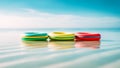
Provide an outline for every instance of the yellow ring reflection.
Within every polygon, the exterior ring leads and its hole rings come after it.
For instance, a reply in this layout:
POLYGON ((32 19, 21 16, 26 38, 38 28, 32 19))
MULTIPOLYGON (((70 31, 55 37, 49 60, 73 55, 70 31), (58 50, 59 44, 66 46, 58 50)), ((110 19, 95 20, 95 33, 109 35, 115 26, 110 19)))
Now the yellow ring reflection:
POLYGON ((49 48, 53 50, 60 50, 67 49, 74 48, 74 43, 76 42, 72 41, 50 41, 48 45, 49 48))

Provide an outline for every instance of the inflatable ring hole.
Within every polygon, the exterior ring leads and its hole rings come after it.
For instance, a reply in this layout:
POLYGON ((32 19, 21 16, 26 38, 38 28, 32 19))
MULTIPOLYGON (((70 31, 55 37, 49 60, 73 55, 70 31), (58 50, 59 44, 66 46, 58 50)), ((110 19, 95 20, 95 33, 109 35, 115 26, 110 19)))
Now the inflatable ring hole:
POLYGON ((91 33, 85 32, 79 32, 76 34, 89 34, 91 33))
POLYGON ((64 34, 64 32, 54 32, 52 33, 59 34, 64 34))

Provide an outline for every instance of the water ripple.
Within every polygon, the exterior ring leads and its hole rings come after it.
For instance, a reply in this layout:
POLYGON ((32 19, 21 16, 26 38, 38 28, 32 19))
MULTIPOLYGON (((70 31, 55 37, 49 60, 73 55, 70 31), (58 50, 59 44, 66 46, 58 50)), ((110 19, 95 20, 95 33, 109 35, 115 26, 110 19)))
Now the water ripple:
MULTIPOLYGON (((120 47, 113 47, 115 48, 100 49, 96 50, 86 49, 74 49, 76 48, 72 49, 59 51, 46 51, 46 49, 42 52, 26 52, 24 51, 20 53, 20 52, 13 53, 2 55, 0 58, 2 58, 2 60, 0 60, 1 64, 1 68, 2 67, 17 68, 15 67, 20 68, 21 66, 24 67, 32 67, 34 65, 39 67, 40 65, 40 67, 49 66, 47 67, 51 68, 49 67, 54 68, 54 66, 60 67, 62 65, 66 66, 64 67, 68 66, 66 67, 69 68, 71 67, 72 68, 72 66, 78 66, 81 64, 79 63, 84 64, 89 64, 93 65, 94 64, 97 62, 97 63, 103 63, 104 61, 104 63, 106 62, 101 59, 107 59, 107 57, 114 56, 112 57, 117 56, 119 56, 115 59, 114 60, 120 59, 118 57, 120 57, 120 55, 118 54, 120 51, 119 49, 120 47), (95 61, 96 59, 96 62, 94 61, 94 63, 92 64, 89 62, 93 62, 94 59, 95 61), (44 52, 45 51, 47 52, 44 52), (104 58, 101 58, 102 57, 104 58)), ((93 67, 93 68, 96 66, 94 65, 93 67)), ((40 51, 39 48, 38 51, 40 51)), ((112 59, 111 62, 113 61, 112 59)), ((83 67, 84 66, 86 65, 83 65, 83 67)), ((34 51, 33 49, 32 51, 34 51)), ((82 65, 80 66, 82 67, 82 65)), ((99 66, 98 64, 97 66, 99 66)), ((63 66, 62 68, 64 68, 63 66)), ((86 66, 85 68, 87 68, 86 66)))

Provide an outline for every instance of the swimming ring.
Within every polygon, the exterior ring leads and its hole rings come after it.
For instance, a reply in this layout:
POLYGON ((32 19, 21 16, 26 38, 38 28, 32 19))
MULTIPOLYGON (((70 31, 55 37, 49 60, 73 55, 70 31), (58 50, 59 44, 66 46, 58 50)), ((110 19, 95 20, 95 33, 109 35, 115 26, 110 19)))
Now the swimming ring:
POLYGON ((53 33, 49 33, 49 37, 51 40, 60 41, 67 41, 74 40, 75 35, 72 33, 60 32, 51 32, 53 33))
POLYGON ((48 34, 46 33, 33 32, 26 32, 26 33, 22 35, 22 40, 35 41, 44 41, 48 39, 48 34))
POLYGON ((99 41, 101 37, 102 36, 98 33, 94 33, 82 32, 79 32, 75 33, 75 40, 78 41, 99 41))

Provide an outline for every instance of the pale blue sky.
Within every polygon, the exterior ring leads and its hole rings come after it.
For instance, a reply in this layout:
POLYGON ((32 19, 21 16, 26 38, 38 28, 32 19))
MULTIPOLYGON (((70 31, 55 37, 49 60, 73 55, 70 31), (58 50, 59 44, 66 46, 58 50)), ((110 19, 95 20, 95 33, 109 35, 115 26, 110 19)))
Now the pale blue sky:
POLYGON ((113 28, 120 27, 119 22, 120 24, 120 0, 0 0, 0 19, 1 17, 0 24, 0 28, 48 28, 46 27, 53 28, 89 28, 113 28))

